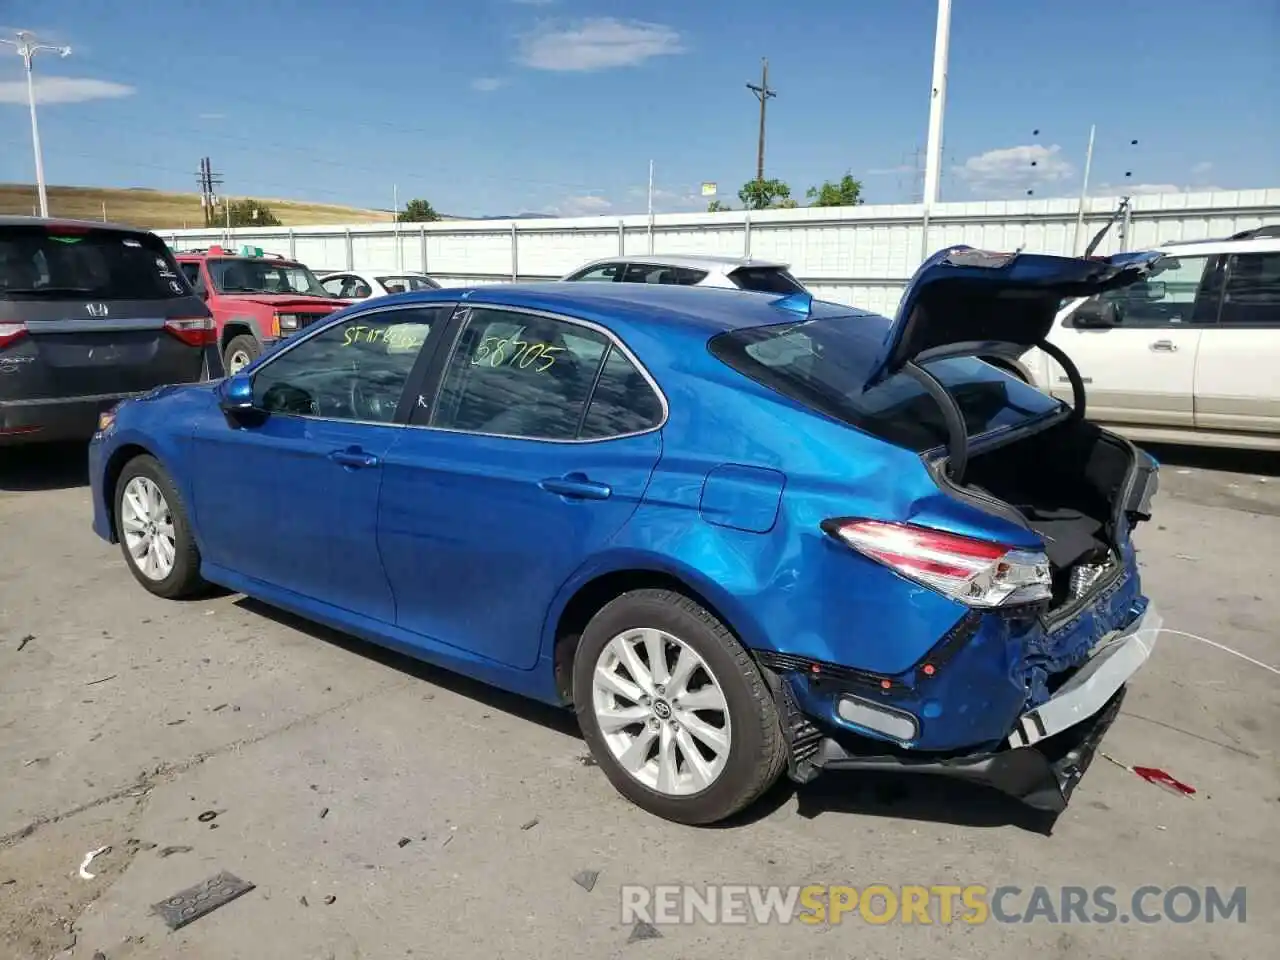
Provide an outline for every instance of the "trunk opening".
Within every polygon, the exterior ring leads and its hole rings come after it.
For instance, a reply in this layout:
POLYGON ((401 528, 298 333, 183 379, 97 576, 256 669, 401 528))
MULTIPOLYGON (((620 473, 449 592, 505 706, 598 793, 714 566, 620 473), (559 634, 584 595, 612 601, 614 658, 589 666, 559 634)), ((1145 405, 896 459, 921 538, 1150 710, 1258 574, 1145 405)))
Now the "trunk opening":
POLYGON ((1133 503, 1135 483, 1142 479, 1139 468, 1145 457, 1132 444, 1076 417, 1070 417, 1040 432, 985 453, 971 455, 964 480, 956 489, 973 497, 996 500, 1022 517, 1028 527, 1043 536, 1054 588, 1048 611, 1054 612, 1083 597, 1119 566, 1129 523, 1144 518, 1145 505, 1133 503))

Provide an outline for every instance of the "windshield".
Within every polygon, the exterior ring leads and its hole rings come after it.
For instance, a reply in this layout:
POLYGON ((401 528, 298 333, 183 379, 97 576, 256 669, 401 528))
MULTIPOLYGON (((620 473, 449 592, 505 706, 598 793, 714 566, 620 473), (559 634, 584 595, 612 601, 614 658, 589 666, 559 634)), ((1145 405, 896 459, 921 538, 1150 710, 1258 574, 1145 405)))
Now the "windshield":
POLYGON ((332 298, 309 269, 299 264, 276 261, 244 258, 209 259, 208 266, 214 285, 220 293, 298 294, 328 298, 332 298))
MULTIPOLYGON (((916 380, 900 372, 870 389, 863 389, 888 322, 884 317, 861 315, 738 330, 718 335, 709 342, 712 353, 735 370, 814 410, 918 453, 948 443, 948 432, 941 407, 916 380)), ((1013 426, 1063 408, 1059 401, 973 357, 942 359, 924 366, 945 385, 960 407, 970 437, 1013 426)))
POLYGON ((81 227, 49 225, 0 227, 0 300, 67 298, 111 300, 161 300, 192 295, 164 243, 151 234, 81 227))

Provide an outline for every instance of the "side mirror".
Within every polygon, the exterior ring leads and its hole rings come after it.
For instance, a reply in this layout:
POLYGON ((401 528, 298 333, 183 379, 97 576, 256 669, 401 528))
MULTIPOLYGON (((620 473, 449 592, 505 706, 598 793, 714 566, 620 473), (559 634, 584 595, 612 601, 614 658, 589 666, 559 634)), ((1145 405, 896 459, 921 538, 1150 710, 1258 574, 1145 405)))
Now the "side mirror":
POLYGON ((1150 282, 1136 284, 1125 291, 1131 299, 1142 302, 1156 302, 1166 298, 1166 284, 1162 281, 1152 281, 1150 282))
POLYGON ((1120 321, 1119 313, 1114 303, 1097 299, 1091 299, 1080 305, 1072 316, 1072 325, 1078 328, 1091 329, 1104 329, 1118 326, 1120 321))
POLYGON ((254 411, 253 383, 250 377, 242 374, 236 374, 225 379, 220 387, 219 398, 219 406, 222 411, 230 416, 254 411))

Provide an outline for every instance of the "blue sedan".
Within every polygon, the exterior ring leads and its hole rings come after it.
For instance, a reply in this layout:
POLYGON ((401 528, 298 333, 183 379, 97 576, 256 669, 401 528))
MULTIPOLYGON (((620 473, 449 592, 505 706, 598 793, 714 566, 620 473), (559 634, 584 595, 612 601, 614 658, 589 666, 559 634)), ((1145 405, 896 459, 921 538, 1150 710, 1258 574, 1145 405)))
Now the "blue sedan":
POLYGON ((1142 279, 1156 256, 1076 259, 953 248, 937 253, 916 273, 895 320, 794 294, 785 296, 672 286, 544 284, 419 291, 352 307, 293 337, 240 373, 213 384, 165 387, 104 413, 90 450, 95 532, 120 546, 131 573, 153 595, 179 599, 216 584, 508 690, 575 710, 592 755, 620 793, 658 816, 695 825, 719 821, 752 804, 784 771, 800 783, 825 770, 906 770, 985 782, 1044 810, 1061 811, 1116 713, 1128 680, 1151 653, 1160 618, 1141 590, 1131 530, 1148 516, 1157 467, 1131 443, 1086 421, 1084 385, 1068 358, 1056 352, 1077 393, 1067 406, 976 357, 1013 356, 1045 341, 1062 297, 1094 295, 1142 279))

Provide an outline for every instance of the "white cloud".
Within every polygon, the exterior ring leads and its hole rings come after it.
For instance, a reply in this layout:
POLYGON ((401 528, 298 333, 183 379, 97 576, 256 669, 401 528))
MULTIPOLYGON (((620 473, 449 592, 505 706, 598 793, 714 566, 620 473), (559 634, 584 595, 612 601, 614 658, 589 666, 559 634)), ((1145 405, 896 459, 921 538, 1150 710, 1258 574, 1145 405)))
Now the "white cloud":
POLYGON ((544 212, 564 217, 577 217, 603 215, 611 211, 613 207, 612 202, 602 196, 594 195, 570 196, 556 204, 546 208, 544 212))
POLYGON ((481 77, 472 80, 471 85, 472 89, 481 92, 490 92, 495 91, 505 85, 504 79, 493 77, 481 77))
POLYGON ((1212 170, 1214 166, 1213 162, 1208 161, 1204 161, 1195 164, 1191 169, 1192 174, 1197 175, 1202 175, 1206 174, 1212 170))
POLYGON ((556 2, 556 0, 512 0, 512 2, 520 5, 533 6, 548 6, 556 2))
MULTIPOLYGON (((654 213, 705 211, 706 206, 713 197, 702 197, 700 192, 671 190, 655 187, 653 194, 654 213)), ((635 186, 628 190, 629 206, 634 207, 636 212, 646 212, 648 203, 648 186, 635 186)))
POLYGON ((1096 195, 1118 196, 1127 195, 1132 196, 1191 192, 1215 192, 1224 189, 1214 185, 1196 185, 1192 186, 1169 183, 1156 183, 1118 184, 1102 183, 1095 190, 1091 188, 1090 193, 1096 195))
MULTIPOLYGON (((103 80, 87 78, 53 77, 37 75, 35 79, 35 92, 37 104, 78 103, 97 100, 125 98, 137 92, 134 87, 103 80)), ((0 103, 27 104, 26 81, 0 81, 0 103)))
POLYGON ((213 112, 199 113, 197 119, 207 121, 219 121, 225 119, 226 117, 225 113, 213 112))
POLYGON ((1005 148, 994 149, 969 158, 954 170, 975 196, 1010 198, 1019 195, 1025 195, 1027 190, 1040 191, 1071 180, 1075 175, 1074 167, 1060 155, 1061 146, 1022 145, 1005 148))
POLYGON ((519 62, 536 69, 566 72, 581 72, 637 65, 653 57, 680 54, 686 50, 679 32, 668 26, 640 21, 604 17, 585 19, 569 25, 543 24, 520 38, 519 62))

